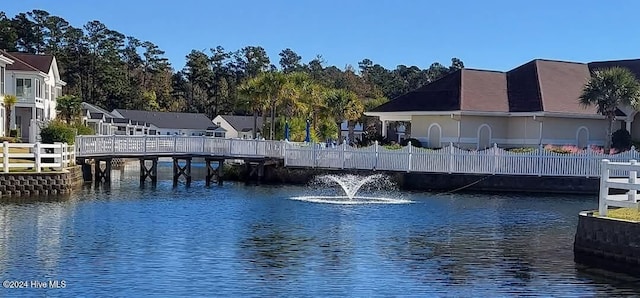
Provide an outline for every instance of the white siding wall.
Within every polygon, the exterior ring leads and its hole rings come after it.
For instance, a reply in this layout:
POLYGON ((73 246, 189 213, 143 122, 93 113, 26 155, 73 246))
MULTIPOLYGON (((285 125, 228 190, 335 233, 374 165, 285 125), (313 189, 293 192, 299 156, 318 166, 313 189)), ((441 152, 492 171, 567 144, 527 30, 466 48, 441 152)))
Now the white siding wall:
POLYGON ((226 138, 236 138, 240 137, 239 132, 234 129, 227 121, 220 116, 218 115, 212 120, 213 124, 221 126, 222 128, 226 130, 226 138))

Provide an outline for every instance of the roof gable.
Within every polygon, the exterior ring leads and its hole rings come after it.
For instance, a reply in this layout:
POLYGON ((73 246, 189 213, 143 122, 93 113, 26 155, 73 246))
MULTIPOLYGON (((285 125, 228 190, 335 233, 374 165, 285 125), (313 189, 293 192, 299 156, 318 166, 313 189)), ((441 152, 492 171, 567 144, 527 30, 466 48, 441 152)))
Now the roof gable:
POLYGON ((509 112, 509 107, 507 97, 507 85, 506 74, 502 72, 467 69, 463 69, 462 74, 462 88, 460 110, 471 111, 492 111, 509 112))
POLYGON ((39 71, 44 73, 48 73, 51 68, 54 58, 52 55, 40 55, 27 53, 15 52, 8 52, 9 55, 15 58, 16 62, 7 68, 11 70, 28 71, 39 71))
MULTIPOLYGON (((253 130, 254 120, 254 116, 229 115, 217 115, 228 123, 237 131, 249 131, 253 130)), ((257 117, 257 124, 258 129, 263 126, 263 122, 262 117, 257 117)))
POLYGON ((538 79, 543 111, 557 113, 593 114, 597 114, 596 106, 584 107, 579 103, 579 98, 585 85, 590 80, 590 73, 587 64, 570 62, 543 60, 536 60, 538 79))
POLYGON ((384 104, 373 109, 372 112, 388 112, 411 111, 446 111, 459 110, 460 106, 460 92, 461 86, 462 70, 458 70, 422 87, 404 94, 384 104))

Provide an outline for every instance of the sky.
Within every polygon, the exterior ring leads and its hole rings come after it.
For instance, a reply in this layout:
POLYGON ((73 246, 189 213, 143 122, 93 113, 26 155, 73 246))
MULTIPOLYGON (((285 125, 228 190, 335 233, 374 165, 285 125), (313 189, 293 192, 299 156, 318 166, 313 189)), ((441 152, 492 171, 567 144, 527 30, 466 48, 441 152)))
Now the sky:
POLYGON ((81 0, 0 0, 0 9, 10 17, 20 12, 41 9, 64 18, 77 28, 90 21, 99 20, 112 30, 157 44, 164 51, 175 69, 183 69, 186 55, 193 49, 206 51, 219 45, 234 51, 248 45, 262 46, 267 52, 273 64, 278 65, 280 51, 290 47, 308 62, 320 53, 328 64, 342 68, 348 64, 355 66, 365 58, 390 69, 402 64, 426 68, 435 61, 448 66, 452 57, 460 58, 468 68, 506 71, 537 58, 583 62, 640 58, 640 36, 637 23, 637 13, 640 9, 640 1, 540 0, 480 1, 438 0, 247 0, 243 1, 189 0, 172 1, 164 0, 113 0, 103 1, 81 0))

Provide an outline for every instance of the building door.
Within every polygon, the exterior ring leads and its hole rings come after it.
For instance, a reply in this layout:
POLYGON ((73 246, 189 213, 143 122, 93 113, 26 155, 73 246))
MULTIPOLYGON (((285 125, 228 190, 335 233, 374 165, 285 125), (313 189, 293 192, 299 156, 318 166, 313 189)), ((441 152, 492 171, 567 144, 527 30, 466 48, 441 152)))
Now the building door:
POLYGON ((478 129, 478 150, 482 150, 491 147, 491 128, 486 124, 482 124, 478 129))
POLYGON ((580 127, 577 132, 577 140, 576 140, 578 148, 582 149, 586 148, 588 144, 589 134, 588 129, 585 127, 580 127))
POLYGON ((441 128, 439 124, 435 123, 432 123, 428 130, 428 146, 431 148, 440 148, 441 146, 441 128))

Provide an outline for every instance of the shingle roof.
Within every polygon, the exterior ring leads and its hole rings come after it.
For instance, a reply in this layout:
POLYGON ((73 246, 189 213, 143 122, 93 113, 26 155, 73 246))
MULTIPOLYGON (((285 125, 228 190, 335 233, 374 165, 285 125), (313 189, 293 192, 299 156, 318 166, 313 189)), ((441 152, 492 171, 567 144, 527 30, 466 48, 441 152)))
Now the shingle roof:
POLYGON ((82 102, 81 105, 83 109, 87 110, 91 113, 101 113, 108 117, 115 118, 116 118, 115 115, 114 115, 106 110, 97 106, 84 102, 82 102))
POLYGON ((40 71, 46 73, 48 73, 51 67, 54 57, 51 55, 40 55, 27 53, 15 52, 8 52, 2 51, 2 54, 6 56, 8 55, 14 62, 13 64, 7 65, 7 70, 28 71, 40 71))
POLYGON ((498 112, 544 112, 582 114, 589 115, 597 114, 596 107, 583 107, 579 102, 579 97, 590 76, 590 68, 616 66, 620 65, 631 66, 632 71, 637 72, 640 76, 640 60, 598 62, 590 64, 540 59, 536 59, 522 65, 507 72, 488 71, 468 69, 461 69, 422 87, 400 96, 395 99, 372 110, 374 112, 427 111, 475 111, 498 112))
MULTIPOLYGON (((254 120, 254 116, 249 116, 227 115, 220 115, 223 119, 227 121, 236 131, 247 132, 253 130, 254 120)), ((257 117, 257 125, 259 131, 263 124, 262 117, 257 117)))
POLYGON ((180 129, 201 129, 205 130, 212 125, 212 121, 204 114, 190 113, 164 112, 149 111, 133 110, 117 109, 113 111, 120 113, 123 117, 131 119, 135 121, 151 123, 152 124, 159 128, 180 129))
POLYGON ((403 95, 372 110, 374 112, 411 111, 453 111, 462 110, 485 111, 507 111, 507 84, 505 74, 501 72, 470 69, 461 69, 445 76, 429 84, 403 95))

